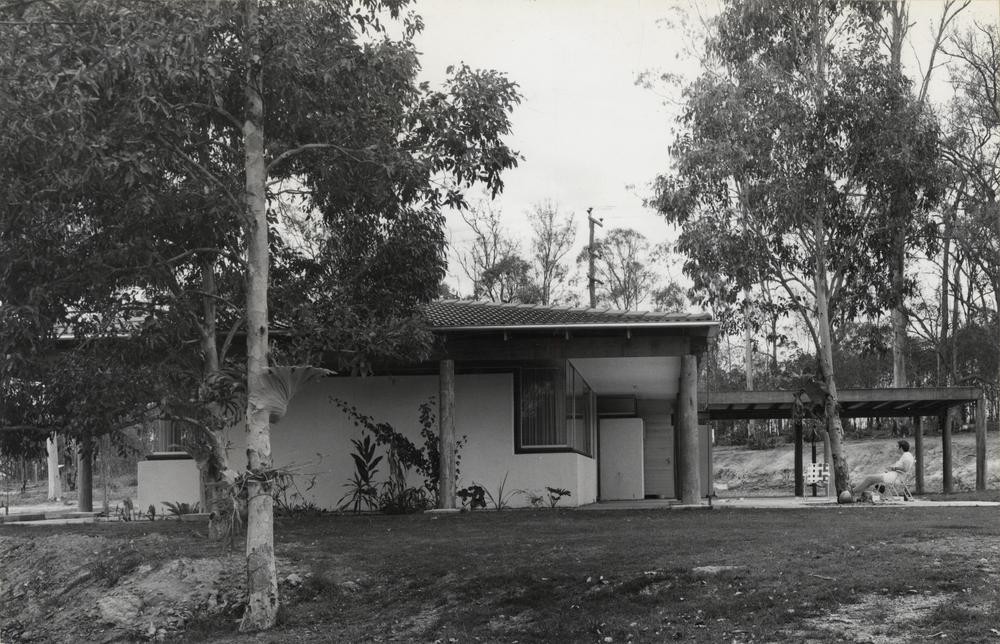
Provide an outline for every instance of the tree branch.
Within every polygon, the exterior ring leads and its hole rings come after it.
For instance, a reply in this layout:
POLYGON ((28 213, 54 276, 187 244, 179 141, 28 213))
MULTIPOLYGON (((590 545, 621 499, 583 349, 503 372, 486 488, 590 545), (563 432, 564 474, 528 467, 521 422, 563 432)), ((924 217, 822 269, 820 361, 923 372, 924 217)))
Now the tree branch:
POLYGON ((266 171, 269 175, 274 167, 294 156, 309 150, 332 149, 336 150, 344 154, 357 161, 362 163, 369 160, 360 158, 354 155, 358 150, 343 147, 339 145, 330 143, 311 143, 287 150, 276 157, 266 165, 266 171))
POLYGON ((242 213, 244 208, 244 204, 235 198, 226 186, 213 174, 207 169, 175 145, 160 135, 156 135, 155 138, 206 179, 212 184, 219 188, 238 212, 242 213))
POLYGON ((235 127, 238 131, 242 131, 242 125, 234 115, 221 107, 205 103, 195 102, 185 103, 171 106, 176 109, 182 109, 188 107, 193 107, 208 111, 213 112, 222 117, 235 127))

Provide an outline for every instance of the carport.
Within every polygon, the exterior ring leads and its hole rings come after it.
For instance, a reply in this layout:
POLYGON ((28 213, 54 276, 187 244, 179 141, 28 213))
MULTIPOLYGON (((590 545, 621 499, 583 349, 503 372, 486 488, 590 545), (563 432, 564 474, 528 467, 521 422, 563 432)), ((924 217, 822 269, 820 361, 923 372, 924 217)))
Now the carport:
MULTIPOLYGON (((924 493, 923 428, 921 418, 935 418, 939 424, 942 437, 942 459, 943 493, 953 492, 951 427, 947 420, 949 410, 973 403, 975 409, 976 463, 976 490, 986 490, 986 404, 982 389, 978 387, 941 387, 935 388, 845 389, 838 391, 841 418, 872 418, 901 417, 913 419, 914 433, 914 454, 917 462, 915 486, 918 494, 924 493)), ((804 496, 803 451, 803 416, 796 412, 796 396, 801 404, 800 409, 822 408, 821 392, 810 394, 804 389, 798 390, 731 392, 712 392, 707 395, 707 420, 794 419, 795 447, 795 496, 804 496)))

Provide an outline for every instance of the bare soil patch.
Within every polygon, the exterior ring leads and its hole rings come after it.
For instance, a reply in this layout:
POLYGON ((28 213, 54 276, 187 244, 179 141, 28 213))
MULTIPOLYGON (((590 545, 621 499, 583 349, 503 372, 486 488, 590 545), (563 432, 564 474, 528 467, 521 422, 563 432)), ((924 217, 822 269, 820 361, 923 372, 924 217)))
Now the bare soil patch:
POLYGON ((0 526, 0 642, 210 641, 215 642, 493 642, 832 641, 905 642, 915 634, 941 634, 946 641, 991 642, 1000 619, 1000 518, 995 508, 932 508, 928 510, 857 505, 830 509, 774 510, 724 509, 700 512, 642 511, 587 513, 566 510, 486 512, 445 516, 373 516, 317 515, 277 519, 276 531, 283 605, 279 627, 267 634, 243 635, 234 631, 242 608, 242 558, 223 544, 206 539, 204 525, 173 521, 32 527, 0 526))
MULTIPOLYGON (((752 450, 738 446, 722 446, 713 448, 713 463, 717 493, 720 497, 790 495, 794 494, 794 449, 792 444, 786 444, 770 450, 752 450)), ((882 472, 898 458, 896 447, 897 438, 881 438, 849 441, 844 444, 852 480, 859 480, 869 474, 882 472)), ((952 473, 954 490, 961 492, 974 491, 976 478, 975 463, 975 435, 969 431, 952 435, 952 473)), ((922 464, 926 493, 940 493, 942 489, 943 460, 940 436, 925 436, 922 464)), ((989 435, 987 441, 987 487, 994 490, 1000 488, 1000 451, 994 446, 998 438, 995 433, 989 435)), ((804 462, 811 463, 811 446, 807 443, 804 450, 804 462)), ((823 444, 817 443, 818 462, 823 462, 823 444)), ((907 437, 913 450, 914 441, 912 437, 907 437)))

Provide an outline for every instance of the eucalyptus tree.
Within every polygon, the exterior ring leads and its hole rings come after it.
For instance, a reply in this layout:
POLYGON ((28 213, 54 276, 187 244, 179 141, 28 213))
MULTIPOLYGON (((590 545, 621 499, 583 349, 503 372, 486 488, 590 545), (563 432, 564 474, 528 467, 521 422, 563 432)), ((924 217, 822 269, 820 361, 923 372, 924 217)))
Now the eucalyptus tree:
MULTIPOLYGON (((893 286, 890 302, 893 333, 893 387, 904 387, 909 384, 905 356, 910 313, 905 298, 913 292, 913 280, 907 278, 907 256, 915 249, 927 248, 926 238, 930 229, 929 212, 913 211, 910 204, 915 198, 915 186, 903 182, 896 186, 887 207, 904 211, 910 210, 913 217, 923 224, 900 227, 896 230, 895 248, 890 264, 893 286)), ((892 0, 883 4, 886 25, 880 23, 883 42, 889 54, 890 72, 904 77, 903 52, 911 28, 909 0, 892 0)), ((919 86, 913 97, 916 107, 928 109, 928 93, 931 80, 938 65, 938 57, 948 33, 959 14, 969 6, 971 0, 945 0, 928 53, 927 65, 919 79, 919 86)), ((942 214, 944 247, 942 257, 946 258, 943 271, 946 275, 949 240, 950 210, 946 208, 942 214)), ((946 320, 947 308, 940 313, 946 320)), ((942 279, 942 284, 945 288, 948 282, 942 279)))
POLYGON ((604 237, 596 242, 593 249, 585 249, 578 255, 577 262, 581 264, 588 260, 588 253, 592 252, 596 255, 595 270, 598 286, 597 292, 599 300, 625 311, 635 310, 649 296, 657 278, 649 265, 650 244, 643 234, 633 229, 615 228, 608 231, 604 237))
POLYGON ((779 289, 770 306, 798 314, 811 335, 816 351, 838 493, 850 487, 833 361, 836 320, 878 314, 891 300, 892 284, 888 267, 896 233, 913 222, 912 212, 924 212, 938 197, 932 166, 938 152, 935 125, 913 103, 907 81, 894 72, 877 42, 880 7, 875 3, 808 2, 728 2, 713 23, 706 47, 713 65, 685 89, 681 130, 672 148, 676 169, 658 179, 655 203, 667 220, 682 227, 677 247, 688 255, 685 270, 706 300, 734 305, 756 284, 773 283, 779 289), (911 195, 909 212, 891 207, 894 191, 905 189, 911 195))
POLYGON ((539 302, 542 294, 531 278, 531 266, 520 254, 519 244, 502 225, 501 212, 487 202, 483 201, 461 215, 473 234, 473 238, 466 250, 459 252, 458 260, 463 271, 473 284, 472 298, 503 303, 517 302, 526 304, 539 302))
POLYGON ((532 228, 531 252, 532 266, 540 293, 540 303, 548 305, 559 301, 565 287, 568 270, 565 260, 572 249, 576 233, 573 213, 560 214, 558 204, 549 200, 536 203, 527 214, 532 228))
MULTIPOLYGON (((463 189, 478 182, 494 194, 502 188, 501 173, 518 160, 501 138, 509 132, 509 113, 519 99, 516 85, 497 72, 454 67, 441 90, 415 83, 420 61, 411 38, 423 27, 418 16, 402 18, 399 38, 390 37, 386 22, 399 19, 405 2, 221 2, 113 0, 99 3, 58 1, 10 3, 0 8, 0 69, 6 88, 0 94, 0 176, 3 186, 3 275, 11 279, 0 296, 3 317, 17 322, 12 330, 3 329, 5 379, 24 383, 35 377, 30 368, 50 358, 60 334, 69 330, 83 338, 148 332, 201 366, 199 391, 243 389, 249 463, 237 476, 249 504, 247 544, 248 602, 241 628, 254 631, 274 624, 278 603, 273 547, 270 424, 276 398, 269 326, 283 311, 271 312, 268 301, 271 278, 302 279, 309 273, 276 237, 278 193, 297 191, 333 235, 345 236, 352 245, 330 243, 327 257, 364 259, 359 271, 338 270, 328 276, 360 293, 380 279, 379 306, 357 311, 364 302, 354 296, 355 309, 329 320, 343 328, 362 320, 359 333, 327 334, 322 341, 348 343, 370 329, 380 315, 409 318, 416 303, 433 292, 443 273, 442 207, 464 207, 463 189), (391 275, 409 272, 408 259, 420 263, 398 307, 389 307, 391 275), (246 363, 226 376, 222 357, 241 334, 246 338, 246 363), (271 276, 272 251, 283 259, 271 276), (409 253, 385 252, 386 245, 409 253)), ((307 292, 294 302, 285 290, 282 306, 314 312, 336 300, 307 292)), ((209 408, 219 400, 210 393, 191 398, 209 408)), ((314 355, 309 346, 298 346, 296 355, 314 355)))
MULTIPOLYGON (((955 235, 967 261, 974 265, 993 295, 998 337, 1000 337, 1000 198, 1000 176, 997 171, 1000 154, 1000 35, 996 24, 976 24, 962 32, 954 34, 945 47, 946 52, 957 64, 951 69, 956 94, 949 107, 945 156, 956 176, 955 183, 961 186, 956 204, 955 235)), ((1000 386, 1000 371, 995 376, 1000 386)))

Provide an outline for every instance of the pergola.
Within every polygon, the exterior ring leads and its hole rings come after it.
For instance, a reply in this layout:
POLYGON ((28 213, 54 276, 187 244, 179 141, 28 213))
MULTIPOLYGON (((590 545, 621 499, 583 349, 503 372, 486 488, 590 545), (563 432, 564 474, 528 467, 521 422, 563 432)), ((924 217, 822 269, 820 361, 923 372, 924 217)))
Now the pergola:
MULTIPOLYGON (((942 432, 943 492, 949 493, 953 491, 951 433, 951 428, 946 419, 950 409, 973 403, 975 407, 976 457, 976 490, 986 490, 986 447, 985 398, 980 387, 939 387, 935 388, 845 389, 838 391, 841 417, 850 418, 903 417, 914 419, 914 453, 917 460, 916 475, 916 493, 924 493, 923 450, 923 429, 920 418, 932 417, 937 419, 942 432)), ((785 391, 712 392, 707 395, 707 420, 776 419, 792 419, 796 393, 805 407, 822 404, 822 400, 812 400, 807 392, 785 391)), ((802 424, 798 422, 795 428, 795 495, 804 495, 802 453, 803 449, 802 424)))

